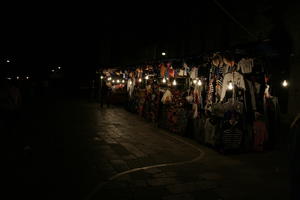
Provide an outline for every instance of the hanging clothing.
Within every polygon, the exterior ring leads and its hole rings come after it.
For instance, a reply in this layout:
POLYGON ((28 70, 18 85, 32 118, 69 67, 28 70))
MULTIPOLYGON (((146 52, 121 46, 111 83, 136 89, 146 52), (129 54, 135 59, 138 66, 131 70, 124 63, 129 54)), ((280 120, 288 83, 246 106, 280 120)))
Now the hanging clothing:
POLYGON ((172 78, 176 77, 175 76, 175 69, 174 71, 173 67, 171 67, 167 70, 169 71, 169 76, 172 78))
POLYGON ((247 90, 249 91, 251 98, 251 100, 252 110, 256 110, 256 95, 255 91, 256 89, 252 82, 250 80, 246 80, 247 90))
POLYGON ((190 77, 191 79, 195 79, 198 78, 198 68, 197 67, 193 67, 190 73, 190 77))
POLYGON ((190 69, 186 63, 184 61, 183 65, 184 71, 184 76, 187 76, 190 70, 190 69))
POLYGON ((168 90, 167 89, 163 96, 161 100, 162 103, 164 104, 168 103, 172 101, 172 93, 168 90))
POLYGON ((232 111, 227 111, 224 115, 223 129, 222 136, 222 145, 224 149, 224 150, 229 149, 238 149, 241 147, 242 137, 243 133, 241 129, 241 114, 234 110, 230 110, 232 111))
POLYGON ((205 132, 204 137, 204 141, 206 144, 215 145, 215 136, 217 128, 217 125, 218 121, 211 118, 207 118, 204 127, 205 132))
POLYGON ((249 58, 249 59, 242 58, 244 59, 241 59, 238 63, 237 71, 242 70, 240 71, 244 74, 252 73, 252 69, 254 65, 253 63, 253 59, 249 58))
POLYGON ((193 119, 196 119, 198 116, 198 105, 195 103, 194 103, 192 108, 193 112, 193 119))
POLYGON ((127 90, 129 93, 129 95, 131 98, 135 87, 135 78, 134 77, 130 79, 127 81, 127 90))
POLYGON ((164 64, 160 64, 160 73, 161 77, 165 77, 167 69, 167 68, 164 64))
POLYGON ((263 121, 255 121, 253 125, 254 144, 254 150, 257 151, 263 151, 264 144, 268 139, 268 134, 267 130, 266 125, 263 121))
POLYGON ((234 72, 232 73, 228 73, 224 76, 222 92, 221 93, 220 101, 222 101, 224 98, 230 82, 232 82, 233 85, 238 87, 239 88, 246 89, 245 85, 245 81, 244 80, 243 75, 238 72, 234 72))

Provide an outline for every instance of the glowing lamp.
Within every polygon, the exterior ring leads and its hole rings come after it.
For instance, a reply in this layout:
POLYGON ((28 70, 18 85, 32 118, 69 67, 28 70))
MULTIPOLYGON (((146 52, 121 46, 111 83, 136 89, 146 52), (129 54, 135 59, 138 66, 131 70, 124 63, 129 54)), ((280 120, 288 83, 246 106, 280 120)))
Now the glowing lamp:
POLYGON ((175 79, 172 84, 174 86, 178 85, 177 84, 175 79))
POLYGON ((229 82, 228 89, 231 90, 233 89, 233 83, 231 82, 229 82))
POLYGON ((288 83, 285 79, 282 83, 283 88, 284 87, 287 87, 288 85, 288 83))

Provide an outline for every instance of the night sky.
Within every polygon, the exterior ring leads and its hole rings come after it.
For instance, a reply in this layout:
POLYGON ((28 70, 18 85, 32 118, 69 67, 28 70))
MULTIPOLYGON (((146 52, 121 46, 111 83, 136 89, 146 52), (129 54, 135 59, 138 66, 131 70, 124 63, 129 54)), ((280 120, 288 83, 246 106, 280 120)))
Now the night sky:
MULTIPOLYGON (((66 4, 53 3, 13 5, 3 5, 1 13, 1 27, 0 52, 3 68, 14 68, 24 71, 43 71, 48 70, 53 66, 61 65, 66 69, 81 74, 90 72, 107 65, 122 65, 135 63, 155 58, 153 54, 153 46, 158 46, 159 51, 166 50, 170 52, 169 56, 181 56, 194 55, 204 51, 226 48, 235 43, 245 43, 257 39, 251 37, 218 8, 216 4, 211 1, 194 4, 177 4, 167 5, 142 3, 142 5, 111 5, 70 3, 66 4), (6 59, 12 60, 9 66, 4 64, 6 59), (110 48, 110 58, 102 58, 107 56, 106 52, 110 48), (178 53, 182 48, 183 41, 185 52, 178 53)), ((246 27, 253 35, 267 38, 274 25, 273 17, 276 13, 277 6, 267 0, 255 2, 249 1, 238 3, 231 1, 222 1, 222 5, 246 27)))

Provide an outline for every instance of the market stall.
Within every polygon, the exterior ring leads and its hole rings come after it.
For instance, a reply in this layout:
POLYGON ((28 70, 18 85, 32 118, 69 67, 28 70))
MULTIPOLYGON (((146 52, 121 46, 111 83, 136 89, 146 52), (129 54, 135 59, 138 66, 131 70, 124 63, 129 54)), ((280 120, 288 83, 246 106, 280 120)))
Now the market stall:
POLYGON ((260 58, 250 57, 246 55, 239 55, 219 52, 192 59, 175 59, 137 66, 129 69, 119 71, 113 70, 107 70, 103 71, 105 81, 111 84, 113 89, 122 91, 126 90, 128 97, 126 106, 129 111, 133 112, 165 129, 177 134, 193 138, 200 142, 223 152, 230 150, 239 151, 263 151, 265 146, 275 138, 271 124, 278 122, 279 111, 278 98, 272 95, 272 86, 269 81, 271 77, 268 72, 264 60, 260 58))

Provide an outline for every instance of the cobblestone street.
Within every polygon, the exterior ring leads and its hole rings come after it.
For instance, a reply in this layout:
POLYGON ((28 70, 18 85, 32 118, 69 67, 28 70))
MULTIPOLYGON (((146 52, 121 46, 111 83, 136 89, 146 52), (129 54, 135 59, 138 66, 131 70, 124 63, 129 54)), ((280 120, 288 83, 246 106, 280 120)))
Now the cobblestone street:
MULTIPOLYGON (((182 199, 228 200, 247 199, 261 199, 265 200, 286 199, 288 192, 288 173, 286 155, 276 151, 259 154, 222 155, 189 139, 174 135, 156 127, 152 123, 148 122, 136 115, 129 113, 122 108, 115 107, 99 109, 97 104, 79 100, 64 99, 66 100, 47 100, 47 109, 35 109, 25 123, 19 127, 25 130, 31 130, 31 134, 26 137, 32 147, 32 159, 27 162, 25 170, 25 184, 37 198, 46 199, 42 196, 49 196, 49 199, 82 199, 86 200, 109 199, 161 199, 165 200, 182 199)), ((37 108, 42 108, 42 104, 36 104, 37 108)))

